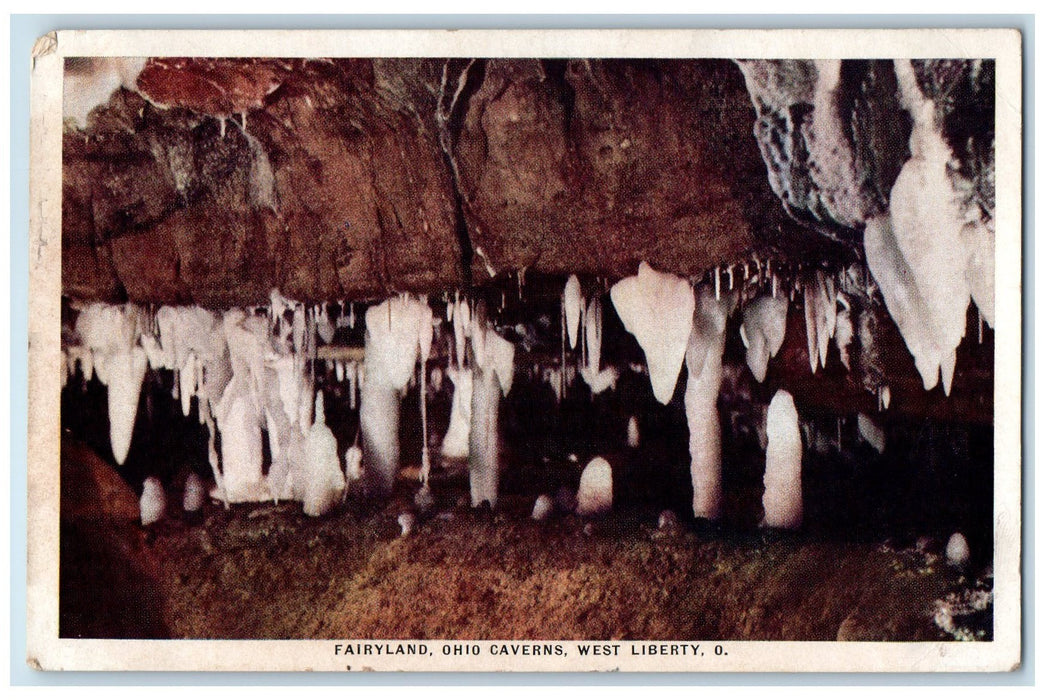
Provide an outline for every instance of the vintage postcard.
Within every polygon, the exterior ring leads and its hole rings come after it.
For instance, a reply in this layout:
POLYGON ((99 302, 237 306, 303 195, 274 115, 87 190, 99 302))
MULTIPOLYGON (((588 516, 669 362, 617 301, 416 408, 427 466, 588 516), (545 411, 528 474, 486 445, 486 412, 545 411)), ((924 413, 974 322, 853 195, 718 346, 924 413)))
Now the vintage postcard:
POLYGON ((591 671, 1008 671, 1021 665, 1021 36, 1016 30, 59 32, 39 38, 32 59, 30 282, 28 664, 46 670, 591 671))

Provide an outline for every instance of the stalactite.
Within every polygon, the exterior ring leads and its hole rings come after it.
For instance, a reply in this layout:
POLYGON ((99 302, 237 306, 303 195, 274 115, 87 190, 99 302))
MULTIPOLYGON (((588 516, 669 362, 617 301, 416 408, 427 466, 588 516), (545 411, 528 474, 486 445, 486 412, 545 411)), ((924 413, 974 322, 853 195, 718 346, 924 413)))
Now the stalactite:
POLYGON ((695 301, 692 289, 687 281, 670 274, 657 272, 643 261, 636 276, 625 278, 611 288, 611 299, 626 330, 634 335, 645 355, 655 398, 665 406, 672 397, 685 354, 691 328, 695 301))

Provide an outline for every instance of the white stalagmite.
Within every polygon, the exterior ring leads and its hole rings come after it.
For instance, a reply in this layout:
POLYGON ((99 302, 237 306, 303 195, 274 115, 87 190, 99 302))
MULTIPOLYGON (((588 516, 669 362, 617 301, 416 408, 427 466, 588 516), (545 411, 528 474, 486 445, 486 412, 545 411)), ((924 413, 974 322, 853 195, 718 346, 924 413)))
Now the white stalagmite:
POLYGON ((563 296, 563 306, 570 349, 576 348, 578 332, 583 304, 580 282, 576 275, 571 275, 565 286, 563 296))
POLYGON ((494 332, 493 328, 473 317, 472 346, 474 359, 472 389, 471 422, 469 437, 469 478, 472 507, 477 507, 486 500, 493 509, 497 503, 500 471, 499 450, 498 419, 501 396, 507 396, 511 388, 514 374, 514 346, 494 332))
POLYGON ((183 510, 188 513, 194 513, 200 510, 203 506, 206 496, 206 491, 202 480, 194 471, 187 476, 183 492, 183 510))
POLYGON ((263 474, 263 459, 261 419, 249 381, 245 375, 235 374, 216 409, 217 427, 221 434, 221 452, 223 496, 229 503, 267 501, 271 495, 263 474))
POLYGON ((166 495, 162 485, 158 478, 151 476, 144 481, 142 494, 139 501, 141 522, 143 526, 149 526, 161 520, 166 512, 166 495))
POLYGON ((746 349, 746 361, 757 382, 763 382, 767 372, 769 359, 775 356, 783 344, 786 330, 788 303, 783 297, 761 296, 745 308, 741 327, 742 335, 746 349))
POLYGON ((629 417, 627 425, 627 445, 631 448, 637 448, 640 444, 640 432, 638 422, 635 415, 629 417))
POLYGON ((532 509, 531 518, 534 520, 541 521, 546 519, 554 512, 555 504, 552 498, 546 494, 541 494, 536 500, 532 509))
POLYGON ((307 478, 307 485, 304 490, 303 509, 306 515, 316 517, 326 514, 341 500, 346 484, 338 456, 336 440, 332 432, 326 424, 323 393, 317 392, 315 403, 315 416, 305 444, 305 458, 307 478))
POLYGON ((637 275, 623 279, 611 288, 611 299, 626 330, 634 335, 645 355, 654 395, 659 402, 665 405, 671 400, 689 341, 695 303, 692 287, 687 281, 668 273, 657 272, 643 261, 640 265, 637 275))
POLYGON ((957 347, 965 333, 967 307, 974 288, 978 294, 977 306, 993 311, 993 263, 993 236, 987 227, 965 213, 947 167, 953 155, 936 124, 934 102, 923 95, 910 60, 894 61, 901 103, 909 111, 913 122, 909 146, 912 156, 903 167, 891 191, 889 216, 870 221, 865 232, 865 250, 869 267, 913 357, 926 389, 934 388, 941 378, 945 393, 949 394, 957 347))
POLYGON ((971 555, 970 548, 967 540, 963 534, 959 532, 954 532, 948 540, 945 550, 945 555, 948 562, 952 565, 961 567, 967 564, 971 555))
POLYGON ((455 368, 451 366, 447 369, 447 374, 453 383, 454 387, 449 425, 441 447, 441 452, 444 457, 455 459, 460 459, 468 456, 469 435, 471 422, 472 390, 472 370, 455 368))
POLYGON ((354 445, 345 452, 345 474, 346 482, 350 484, 360 481, 363 475, 362 466, 362 450, 358 445, 354 445))
POLYGON ((398 432, 401 394, 412 376, 419 354, 419 330, 423 318, 429 318, 428 330, 431 334, 431 312, 424 303, 409 295, 399 295, 368 309, 366 315, 365 354, 364 364, 365 376, 361 391, 360 424, 363 442, 363 470, 367 494, 371 496, 385 496, 391 493, 395 477, 400 465, 400 449, 398 432))
POLYGON ((860 436, 880 454, 885 451, 886 443, 886 438, 885 431, 879 426, 870 417, 863 413, 859 413, 857 417, 858 429, 860 436))
POLYGON ((697 290, 692 329, 686 353, 688 375, 684 403, 688 429, 691 460, 691 478, 693 489, 693 510, 695 517, 713 520, 719 518, 721 507, 721 432, 717 401, 722 379, 722 358, 725 342, 726 321, 735 297, 734 293, 719 293, 718 298, 709 287, 700 286, 697 290))
POLYGON ((802 460, 802 445, 797 413, 792 396, 786 390, 779 390, 772 399, 767 414, 766 430, 768 442, 766 450, 766 466, 764 479, 765 491, 763 497, 764 516, 762 526, 785 529, 797 529, 801 526, 803 517, 802 482, 801 474, 802 460))
POLYGON ((577 502, 576 511, 578 515, 585 516, 599 515, 611 511, 613 500, 613 490, 612 469, 610 463, 602 457, 594 457, 582 471, 577 494, 577 502))

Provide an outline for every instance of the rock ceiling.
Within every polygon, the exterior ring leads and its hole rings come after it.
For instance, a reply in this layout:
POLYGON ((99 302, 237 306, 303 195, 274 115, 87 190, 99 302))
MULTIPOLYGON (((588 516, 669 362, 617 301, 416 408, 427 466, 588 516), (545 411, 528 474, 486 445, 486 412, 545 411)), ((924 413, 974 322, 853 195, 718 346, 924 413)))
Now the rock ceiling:
MULTIPOLYGON (((379 298, 396 291, 443 291, 525 270, 619 277, 634 273, 640 261, 688 277, 756 255, 807 264, 858 257, 862 224, 885 207, 889 190, 908 154, 910 120, 899 104, 890 61, 846 61, 831 109, 815 111, 817 70, 810 61, 353 59, 313 60, 154 58, 131 60, 70 59, 66 66, 66 117, 63 151, 63 289, 71 298, 226 306, 264 302, 273 286, 302 301, 379 298), (72 102, 106 79, 116 82, 110 96, 69 109, 72 102), (843 138, 817 139, 833 127, 843 138)), ((985 209, 993 207, 992 148, 993 72, 965 62, 918 63, 923 90, 933 98, 976 197, 985 209)))

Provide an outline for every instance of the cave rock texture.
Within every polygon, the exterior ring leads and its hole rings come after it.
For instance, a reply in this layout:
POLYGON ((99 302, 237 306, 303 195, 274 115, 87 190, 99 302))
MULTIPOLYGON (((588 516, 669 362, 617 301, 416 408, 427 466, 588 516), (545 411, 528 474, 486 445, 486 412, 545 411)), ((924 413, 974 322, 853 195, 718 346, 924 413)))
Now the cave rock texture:
MULTIPOLYGON (((787 217, 770 188, 752 127, 756 116, 740 70, 730 61, 561 60, 259 59, 149 58, 134 81, 117 76, 111 96, 85 117, 68 118, 63 148, 63 283, 73 299, 218 306, 262 304, 273 286, 297 300, 378 299, 393 292, 446 290, 517 270, 589 273, 618 278, 635 272, 640 260, 671 273, 692 277, 760 250, 793 249, 793 242, 814 238, 787 217)), ((90 73, 81 61, 66 72, 90 73)))

